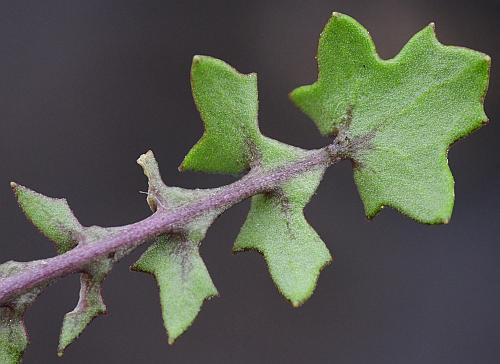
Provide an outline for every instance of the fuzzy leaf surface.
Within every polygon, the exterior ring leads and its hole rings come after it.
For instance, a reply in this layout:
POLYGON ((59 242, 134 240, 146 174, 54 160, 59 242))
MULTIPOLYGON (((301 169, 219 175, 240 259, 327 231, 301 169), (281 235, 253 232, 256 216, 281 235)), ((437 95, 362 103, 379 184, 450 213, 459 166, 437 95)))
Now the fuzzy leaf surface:
MULTIPOLYGON (((107 310, 101 294, 102 284, 113 267, 114 263, 118 262, 122 257, 128 253, 128 250, 119 250, 113 256, 100 259, 88 265, 80 275, 80 287, 79 299, 75 309, 64 316, 58 347, 58 354, 62 355, 65 349, 78 338, 83 331, 92 321, 96 317, 106 314, 107 310)), ((120 231, 122 227, 110 227, 106 228, 98 226, 83 227, 80 234, 81 238, 78 244, 92 244, 94 241, 108 237, 120 231)))
MULTIPOLYGON (((313 292, 321 269, 330 262, 332 258, 326 246, 314 229, 309 225, 304 216, 303 209, 315 192, 323 176, 324 168, 318 168, 285 183, 274 191, 252 197, 250 212, 237 238, 233 248, 235 252, 252 249, 258 251, 265 257, 272 278, 278 289, 294 306, 298 306, 306 301, 313 292)), ((281 158, 292 161, 303 156, 308 152, 269 140, 266 157, 261 160, 266 164, 260 168, 268 168, 280 163, 281 158)))
POLYGON ((181 169, 215 173, 237 174, 248 169, 251 163, 252 147, 258 143, 261 135, 257 123, 258 102, 257 97, 257 78, 255 74, 244 75, 240 73, 223 61, 208 56, 195 56, 192 63, 191 76, 192 91, 195 102, 205 126, 205 131, 202 137, 186 156, 182 164, 181 169))
POLYGON ((198 314, 204 301, 218 294, 205 265, 199 254, 197 241, 193 241, 186 237, 168 234, 159 237, 151 247, 144 253, 133 267, 134 270, 153 274, 160 290, 160 298, 163 320, 169 336, 168 340, 171 345, 191 324, 198 314))
MULTIPOLYGON (((42 285, 31 290, 17 297, 6 304, 0 306, 0 363, 5 364, 16 364, 20 363, 24 352, 29 342, 27 332, 24 323, 24 315, 26 310, 39 295, 46 285, 42 285)), ((21 262, 9 261, 0 265, 0 280, 6 278, 23 270, 28 269, 30 265, 40 264, 40 261, 27 263, 21 262)))
MULTIPOLYGON (((198 314, 204 301, 218 294, 205 265, 199 253, 199 246, 209 227, 222 210, 217 210, 200 217, 174 232, 160 235, 132 267, 133 270, 148 273, 154 276, 159 287, 163 321, 168 334, 168 340, 171 345, 192 323, 198 314)), ((191 190, 175 187, 166 186, 162 180, 157 163, 152 152, 150 151, 140 157, 138 161, 148 179, 149 187, 147 201, 152 210, 170 211, 179 208, 183 205, 207 196, 215 191, 215 189, 199 190, 191 190)))
POLYGON ((77 236, 83 228, 74 215, 65 199, 53 198, 48 197, 22 186, 12 183, 12 186, 18 202, 21 208, 30 221, 49 239, 55 243, 57 251, 61 254, 74 248, 77 243, 77 236))
MULTIPOLYGON (((214 58, 196 56, 193 62, 191 77, 194 98, 205 125, 205 132, 202 138, 191 150, 184 160, 182 168, 202 171, 235 174, 249 169, 254 173, 289 164, 306 155, 306 151, 263 136, 258 127, 258 101, 257 78, 255 74, 243 75, 227 64, 214 58)), ((302 210, 314 193, 322 177, 324 168, 304 175, 281 186, 274 191, 252 198, 252 206, 247 219, 234 246, 234 251, 256 250, 264 255, 272 277, 280 292, 295 306, 300 305, 312 294, 320 271, 331 259, 330 253, 318 235, 306 221, 302 210)))
MULTIPOLYGON (((117 232, 122 228, 106 228, 95 226, 88 227, 82 226, 74 215, 65 199, 51 198, 19 185, 12 185, 20 206, 30 221, 46 236, 55 243, 58 252, 63 253, 79 245, 92 244, 92 242, 117 232)), ((68 313, 64 317, 59 341, 58 354, 62 355, 65 348, 75 340, 92 320, 98 316, 106 313, 106 307, 101 296, 101 285, 115 263, 127 252, 119 250, 114 256, 100 259, 86 266, 80 276, 81 286, 78 303, 74 310, 68 313)))
POLYGON ((354 141, 361 145, 350 156, 355 162, 355 180, 368 217, 372 217, 386 204, 419 221, 426 223, 446 223, 451 215, 454 199, 454 181, 448 166, 447 153, 450 144, 467 135, 487 121, 483 108, 483 101, 488 85, 490 60, 488 56, 468 49, 443 45, 437 40, 432 23, 415 35, 392 60, 383 60, 377 55, 374 44, 367 30, 349 16, 335 13, 321 34, 318 50, 319 77, 314 84, 300 87, 291 93, 291 98, 297 106, 313 119, 322 134, 329 135, 341 132, 348 143, 354 141))

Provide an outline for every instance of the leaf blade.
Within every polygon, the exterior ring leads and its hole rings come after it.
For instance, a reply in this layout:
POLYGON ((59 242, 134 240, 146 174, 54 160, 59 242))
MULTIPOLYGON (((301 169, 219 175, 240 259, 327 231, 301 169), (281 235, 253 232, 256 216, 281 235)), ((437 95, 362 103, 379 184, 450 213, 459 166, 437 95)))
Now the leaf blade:
MULTIPOLYGON (((123 228, 105 228, 97 226, 85 227, 80 224, 65 199, 47 197, 26 187, 13 183, 11 185, 21 208, 29 220, 47 237, 55 243, 58 253, 62 254, 80 245, 91 244, 100 239, 112 235, 123 228)), ((106 308, 101 293, 101 285, 114 265, 129 250, 119 250, 111 257, 105 257, 87 265, 80 274, 81 287, 78 302, 74 310, 64 315, 58 346, 58 355, 62 356, 67 346, 74 342, 91 322, 95 318, 106 313, 106 308)))
POLYGON ((191 241, 169 235, 163 235, 142 255, 132 268, 134 270, 152 274, 155 278, 159 287, 163 321, 168 334, 168 344, 173 344, 176 339, 189 328, 200 311, 202 305, 206 300, 219 295, 199 254, 197 244, 191 241))
POLYGON ((323 134, 342 132, 347 142, 365 139, 365 143, 350 155, 355 164, 355 180, 368 217, 373 217, 387 204, 421 223, 448 223, 452 213, 454 198, 454 183, 447 161, 447 152, 450 145, 478 128, 487 121, 482 105, 488 83, 490 59, 482 53, 462 48, 442 45, 436 38, 433 25, 428 26, 414 36, 394 59, 384 61, 378 57, 368 32, 352 18, 336 13, 328 23, 321 37, 318 51, 319 79, 312 85, 300 87, 291 93, 291 99, 303 111, 311 117, 323 134), (345 49, 358 49, 361 44, 369 44, 365 52, 346 52, 345 49), (345 28, 353 29, 357 37, 353 38, 346 36, 345 28))
MULTIPOLYGON (((281 294, 296 307, 304 303, 312 294, 316 286, 321 270, 332 261, 332 257, 327 247, 316 232, 305 219, 303 209, 317 189, 325 170, 325 166, 320 166, 316 169, 308 172, 285 183, 274 191, 252 197, 250 210, 233 247, 233 252, 239 252, 247 250, 255 250, 263 255, 267 263, 272 279, 281 294)), ((281 164, 284 160, 288 162, 304 157, 308 152, 269 139, 265 148, 263 148, 262 168, 269 168, 277 164, 281 164)))
POLYGON ((251 163, 253 144, 258 143, 260 136, 257 120, 258 105, 257 100, 257 79, 256 74, 242 74, 221 60, 205 56, 194 56, 191 74, 191 81, 194 100, 205 126, 205 130, 202 137, 189 152, 180 166, 180 170, 191 170, 215 173, 221 173, 238 174, 248 169, 251 163))
MULTIPOLYGON (((0 305, 0 362, 7 364, 17 364, 21 362, 24 353, 29 343, 28 334, 24 322, 24 315, 27 309, 36 299, 48 284, 42 284, 24 293, 5 303, 0 305)), ((28 262, 7 261, 7 262, 0 264, 0 280, 40 264, 40 261, 28 262)))
POLYGON ((40 231, 44 235, 55 243, 58 253, 63 253, 70 250, 76 246, 78 234, 83 228, 74 215, 67 202, 66 199, 52 198, 45 196, 30 189, 12 182, 11 186, 17 199, 19 205, 28 218, 40 231))

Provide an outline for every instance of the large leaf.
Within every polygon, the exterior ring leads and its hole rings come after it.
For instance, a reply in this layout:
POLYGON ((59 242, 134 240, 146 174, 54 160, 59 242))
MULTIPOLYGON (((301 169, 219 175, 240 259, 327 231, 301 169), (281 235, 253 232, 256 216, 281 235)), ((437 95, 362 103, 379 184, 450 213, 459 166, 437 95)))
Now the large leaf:
POLYGON ((355 179, 368 216, 372 217, 385 205, 391 206, 419 221, 426 223, 446 223, 450 218, 454 202, 453 180, 447 161, 447 152, 450 144, 481 126, 487 120, 482 104, 488 83, 490 59, 484 54, 464 48, 445 46, 439 43, 434 32, 434 26, 430 25, 415 35, 395 58, 384 61, 378 57, 373 42, 365 29, 350 17, 335 13, 321 34, 318 51, 319 80, 311 85, 298 88, 291 93, 292 101, 314 120, 323 135, 340 133, 345 142, 355 145, 350 156, 355 163, 355 179))

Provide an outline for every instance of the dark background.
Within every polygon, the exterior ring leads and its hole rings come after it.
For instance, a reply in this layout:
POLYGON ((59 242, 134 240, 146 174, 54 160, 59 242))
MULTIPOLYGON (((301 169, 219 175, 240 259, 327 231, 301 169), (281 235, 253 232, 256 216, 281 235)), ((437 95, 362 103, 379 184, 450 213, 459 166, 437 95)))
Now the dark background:
POLYGON ((209 231, 200 251, 222 296, 206 303, 192 327, 172 346, 167 346, 155 282, 150 276, 128 271, 143 247, 117 265, 103 287, 109 315, 94 322, 59 361, 55 354, 62 317, 75 306, 78 294, 78 277, 74 276, 61 280, 49 288, 28 312, 26 320, 32 343, 25 354, 25 363, 331 363, 500 363, 500 278, 499 209, 500 165, 498 155, 499 86, 497 68, 500 59, 498 15, 492 1, 264 1, 98 1, 0 1, 0 226, 2 230, 0 261, 37 259, 54 255, 52 245, 27 222, 17 207, 8 185, 11 179, 51 196, 66 197, 83 224, 116 225, 136 221, 150 214, 141 191, 146 189, 146 180, 134 160, 149 148, 154 149, 167 184, 189 187, 209 187, 231 182, 233 177, 177 173, 177 165, 202 133, 202 125, 190 95, 189 72, 193 54, 205 54, 221 58, 245 73, 255 71, 259 74, 260 124, 266 135, 306 148, 321 147, 329 141, 319 135, 312 122, 289 102, 286 94, 297 86, 316 80, 315 52, 319 33, 333 10, 350 14, 370 30, 382 57, 393 57, 410 36, 430 22, 435 20, 440 41, 481 50, 493 57, 492 78, 485 106, 492 123, 452 147, 448 158, 456 180, 456 206, 449 226, 422 226, 387 208, 373 222, 365 219, 348 162, 330 169, 305 214, 336 256, 336 261, 322 272, 315 294, 301 309, 293 309, 276 291, 262 258, 254 252, 233 256, 230 249, 248 208, 248 203, 240 204, 222 216, 209 231))

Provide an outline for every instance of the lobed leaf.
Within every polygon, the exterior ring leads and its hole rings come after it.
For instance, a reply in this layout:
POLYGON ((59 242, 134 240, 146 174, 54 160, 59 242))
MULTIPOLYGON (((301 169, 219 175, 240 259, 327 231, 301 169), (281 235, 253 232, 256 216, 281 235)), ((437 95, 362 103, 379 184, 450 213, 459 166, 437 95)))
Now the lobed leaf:
MULTIPOLYGON (((20 206, 30 221, 46 236, 55 243, 59 253, 63 253, 72 249, 79 245, 91 244, 96 240, 104 238, 120 231, 123 228, 106 228, 95 226, 85 227, 80 224, 74 215, 65 199, 50 198, 12 182, 12 186, 20 206)), ((58 354, 62 355, 66 347, 76 339, 93 319, 107 312, 101 294, 101 285, 115 262, 119 260, 127 251, 120 251, 110 257, 100 259, 90 264, 82 270, 80 279, 81 285, 79 300, 75 309, 64 316, 58 347, 58 354)))
MULTIPOLYGON (((102 283, 112 269, 114 264, 130 251, 127 249, 121 249, 111 256, 99 259, 90 264, 84 269, 80 275, 80 287, 79 299, 75 309, 64 316, 58 347, 58 356, 63 355, 65 349, 78 338, 83 331, 92 321, 96 317, 106 314, 107 310, 102 297, 101 291, 102 283)), ((124 229, 120 227, 107 228, 96 226, 91 226, 82 228, 80 245, 92 244, 96 241, 110 236, 124 229)))
POLYGON ((101 294, 101 284, 103 279, 98 278, 86 273, 82 273, 80 276, 80 285, 81 285, 78 303, 74 310, 68 313, 64 317, 58 347, 58 354, 61 356, 68 345, 78 338, 79 336, 91 321, 98 316, 106 313, 106 306, 103 301, 101 294))
MULTIPOLYGON (((173 232, 161 235, 147 250, 132 267, 133 270, 152 274, 156 279, 160 292, 160 299, 164 324, 168 334, 168 341, 171 345, 192 323, 198 314, 204 301, 218 294, 198 250, 199 245, 209 227, 222 210, 217 210, 196 219, 185 226, 173 232)), ((203 198, 216 191, 211 189, 203 190, 190 190, 174 187, 168 187, 163 183, 154 154, 150 151, 138 158, 138 163, 142 166, 145 174, 148 178, 148 204, 152 210, 172 211, 187 203, 203 198)))
POLYGON ((180 170, 191 170, 207 172, 237 174, 246 170, 251 166, 253 146, 258 143, 261 136, 258 126, 257 119, 258 102, 257 97, 257 79, 256 74, 243 75, 223 61, 208 56, 194 56, 191 71, 191 77, 192 91, 195 102, 205 126, 205 131, 201 139, 189 152, 180 166, 180 170))
POLYGON ((160 290, 160 298, 163 320, 169 336, 168 340, 171 345, 192 323, 198 314, 204 301, 218 294, 205 265, 199 254, 198 247, 198 241, 194 241, 183 235, 165 234, 158 238, 155 242, 141 257, 131 269, 153 274, 160 290))
MULTIPOLYGON (((319 236, 306 220, 303 213, 303 209, 315 192, 321 180, 326 167, 322 167, 290 180, 274 191, 252 197, 250 212, 234 244, 233 251, 237 252, 252 249, 258 251, 265 257, 273 280, 281 293, 296 307, 305 302, 311 295, 315 287, 321 269, 331 262, 332 258, 326 246, 319 236)), ((280 159, 285 155, 292 161, 309 153, 274 141, 272 149, 280 149, 265 155, 268 166, 276 163, 272 157, 280 159)), ((268 147, 267 152, 272 150, 268 147)))
MULTIPOLYGON (((182 167, 201 171, 225 173, 238 173, 250 168, 253 173, 290 164, 308 153, 304 150, 287 145, 263 136, 259 131, 257 117, 257 79, 255 74, 243 75, 222 61, 209 57, 196 56, 193 62, 191 75, 194 99, 205 124, 205 131, 201 140, 193 147, 184 160, 182 167)), ((285 184, 276 190, 252 198, 252 206, 247 219, 235 244, 234 251, 253 249, 263 254, 268 264, 271 275, 280 292, 295 305, 299 305, 310 296, 314 288, 320 271, 331 259, 330 253, 315 231, 310 226, 304 218, 302 210, 316 189, 322 177, 324 169, 320 168, 285 184)))
POLYGON ((350 156, 354 162, 355 181, 364 204, 367 216, 372 217, 386 204, 419 221, 426 223, 447 223, 451 215, 454 197, 454 183, 447 161, 447 152, 451 143, 473 131, 487 121, 482 105, 488 84, 490 60, 488 56, 468 49, 441 45, 436 38, 432 24, 415 35, 395 58, 388 60, 380 59, 368 32, 356 21, 345 15, 334 13, 321 35, 318 50, 319 79, 312 85, 299 87, 291 93, 291 98, 297 106, 313 119, 323 135, 342 133, 346 142, 357 143, 357 147, 350 156))

